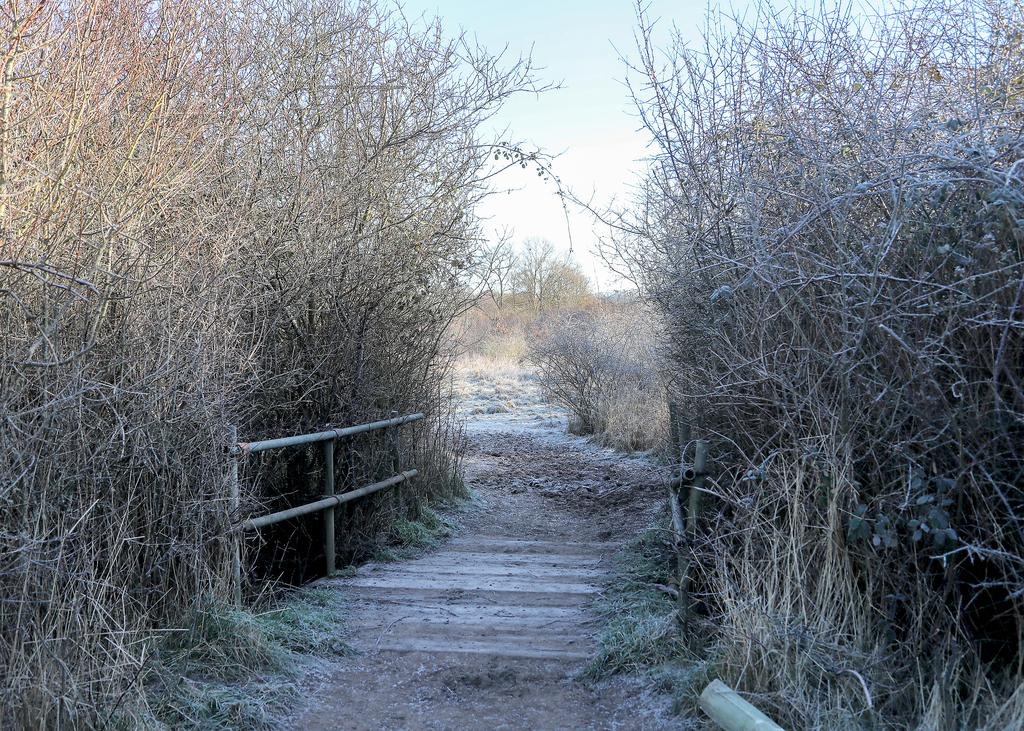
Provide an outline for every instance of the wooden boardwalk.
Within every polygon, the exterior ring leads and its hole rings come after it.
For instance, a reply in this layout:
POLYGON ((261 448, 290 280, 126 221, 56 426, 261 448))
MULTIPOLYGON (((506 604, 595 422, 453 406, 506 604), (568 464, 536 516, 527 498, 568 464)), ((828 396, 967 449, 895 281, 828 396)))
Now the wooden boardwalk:
POLYGON ((301 731, 622 731, 665 731, 679 727, 679 719, 665 712, 668 703, 646 692, 646 680, 623 676, 598 683, 584 682, 579 671, 598 654, 597 635, 603 628, 592 603, 602 592, 619 540, 645 527, 663 503, 663 478, 644 459, 621 456, 564 433, 564 425, 521 412, 494 418, 470 428, 465 480, 479 498, 458 515, 459 535, 417 559, 364 565, 351 574, 318 581, 348 613, 344 640, 358 652, 320 666, 304 680, 304 701, 289 718, 287 727, 301 731))
POLYGON ((351 609, 349 642, 360 652, 469 653, 494 657, 557 660, 579 662, 593 656, 595 625, 587 606, 598 592, 604 564, 614 547, 607 543, 524 540, 499 536, 476 536, 457 539, 422 558, 390 564, 371 564, 361 567, 355 576, 324 580, 320 583, 341 589, 351 609))

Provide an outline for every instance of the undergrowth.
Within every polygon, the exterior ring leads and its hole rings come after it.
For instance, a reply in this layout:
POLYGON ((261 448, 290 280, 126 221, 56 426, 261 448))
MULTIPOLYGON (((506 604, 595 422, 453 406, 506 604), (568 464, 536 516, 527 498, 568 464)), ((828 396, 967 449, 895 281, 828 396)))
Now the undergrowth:
MULTIPOLYGON (((144 725, 180 729, 266 729, 278 727, 286 710, 297 700, 297 681, 312 658, 338 657, 350 651, 341 639, 345 613, 333 592, 305 588, 291 592, 260 610, 241 610, 213 600, 201 604, 191 615, 189 623, 155 644, 145 671, 144 684, 150 700, 151 716, 143 721, 144 725)), ((120 718, 120 726, 129 727, 136 725, 120 718)))
POLYGON ((672 584, 674 555, 665 529, 655 527, 646 531, 626 544, 617 554, 607 588, 596 603, 596 611, 606 621, 599 637, 598 653, 583 671, 584 679, 592 681, 602 680, 623 673, 646 673, 655 688, 671 697, 674 714, 693 706, 693 701, 707 680, 706 664, 689 654, 678 625, 674 599, 656 587, 672 584))

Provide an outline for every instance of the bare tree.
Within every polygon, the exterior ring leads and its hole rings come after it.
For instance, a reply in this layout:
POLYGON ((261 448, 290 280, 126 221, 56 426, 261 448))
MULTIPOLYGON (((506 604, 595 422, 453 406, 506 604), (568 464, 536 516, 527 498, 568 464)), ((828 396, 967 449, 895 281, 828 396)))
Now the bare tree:
POLYGON ((515 290, 536 312, 541 313, 558 301, 565 301, 569 298, 582 298, 590 293, 589 282, 578 266, 567 256, 558 256, 553 243, 549 240, 541 238, 530 238, 525 241, 518 265, 513 274, 513 285, 515 290))
POLYGON ((543 311, 545 301, 546 289, 551 268, 555 260, 555 252, 553 243, 547 239, 535 238, 529 238, 523 244, 523 248, 518 265, 513 276, 513 285, 517 293, 534 309, 538 311, 543 311))
POLYGON ((518 265, 518 258, 512 247, 512 242, 510 236, 502 236, 496 242, 482 247, 479 259, 480 265, 480 274, 478 275, 487 294, 499 309, 503 308, 505 296, 510 290, 514 273, 518 265))
POLYGON ((587 301, 593 294, 590 281, 576 262, 567 256, 555 261, 550 267, 545 288, 545 294, 549 303, 565 308, 578 307, 587 301))

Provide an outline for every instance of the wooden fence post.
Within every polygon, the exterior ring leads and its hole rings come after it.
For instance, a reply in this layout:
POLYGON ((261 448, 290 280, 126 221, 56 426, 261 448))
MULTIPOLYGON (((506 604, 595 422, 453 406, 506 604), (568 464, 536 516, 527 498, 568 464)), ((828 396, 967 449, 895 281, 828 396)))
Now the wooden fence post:
MULTIPOLYGON (((697 524, 700 510, 701 495, 705 482, 705 476, 707 460, 707 443, 703 440, 696 440, 695 445, 695 451, 694 462, 691 471, 693 475, 692 480, 687 487, 688 495, 688 502, 686 514, 685 536, 683 542, 687 551, 692 550, 696 537, 697 524)), ((692 560, 688 554, 679 565, 679 597, 685 625, 693 614, 693 603, 691 599, 691 568, 692 560)))
POLYGON ((240 505, 238 437, 237 427, 229 424, 228 430, 229 474, 228 478, 229 498, 229 509, 231 525, 231 552, 232 556, 231 579, 233 599, 235 607, 241 607, 242 601, 241 572, 241 547, 242 535, 241 531, 234 528, 239 516, 240 505))
POLYGON ((676 465, 679 474, 673 478, 669 488, 669 504, 673 528, 677 575, 677 614, 680 621, 684 626, 688 623, 689 607, 686 579, 688 571, 688 560, 686 556, 688 533, 680 493, 689 490, 689 482, 683 477, 686 471, 685 454, 690 435, 690 425, 683 419, 678 403, 669 403, 669 425, 672 450, 676 457, 676 465))
MULTIPOLYGON (((331 577, 335 572, 336 553, 335 540, 335 506, 323 511, 325 566, 326 576, 331 577)), ((325 497, 335 495, 335 439, 329 439, 323 442, 324 482, 323 492, 325 497)))
MULTIPOLYGON (((388 429, 386 433, 390 460, 390 470, 392 474, 399 474, 401 471, 401 436, 400 427, 395 426, 388 429)), ((398 517, 401 511, 403 501, 402 488, 401 485, 394 490, 393 516, 398 517)), ((389 415, 391 419, 397 417, 399 412, 395 411, 391 411, 389 415)))

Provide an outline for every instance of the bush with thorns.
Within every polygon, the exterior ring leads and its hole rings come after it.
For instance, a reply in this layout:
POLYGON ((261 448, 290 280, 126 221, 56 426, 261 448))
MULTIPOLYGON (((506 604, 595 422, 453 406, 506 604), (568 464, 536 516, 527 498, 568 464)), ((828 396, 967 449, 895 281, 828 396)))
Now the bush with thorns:
POLYGON ((614 253, 665 315, 670 334, 674 397, 684 405, 696 435, 712 439, 716 497, 695 550, 708 621, 708 656, 728 682, 751 694, 787 727, 1017 728, 1024 724, 1024 627, 1024 75, 1024 19, 1019 2, 928 1, 874 15, 859 5, 777 15, 764 6, 745 19, 712 24, 701 47, 689 48, 679 38, 659 50, 643 13, 634 94, 646 128, 658 147, 637 207, 617 217, 614 253))

